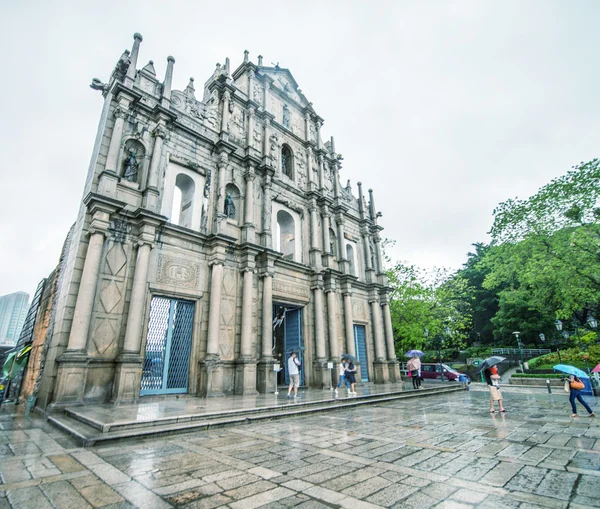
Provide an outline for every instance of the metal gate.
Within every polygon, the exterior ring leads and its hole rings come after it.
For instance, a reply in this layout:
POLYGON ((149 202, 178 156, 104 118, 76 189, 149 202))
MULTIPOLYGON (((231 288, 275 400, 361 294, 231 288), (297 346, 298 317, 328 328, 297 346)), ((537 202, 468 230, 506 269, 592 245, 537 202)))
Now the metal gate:
POLYGON ((301 366, 299 371, 300 379, 300 385, 304 385, 304 349, 302 337, 302 308, 286 308, 284 324, 284 365, 285 385, 289 384, 289 375, 287 367, 287 363, 291 352, 296 352, 301 366))
POLYGON ((357 361, 360 362, 360 366, 361 382, 369 382, 368 366, 366 350, 366 344, 365 327, 360 325, 354 325, 355 348, 357 361))
POLYGON ((140 395, 187 393, 194 309, 194 303, 161 297, 153 297, 151 303, 144 365, 141 383, 140 395))

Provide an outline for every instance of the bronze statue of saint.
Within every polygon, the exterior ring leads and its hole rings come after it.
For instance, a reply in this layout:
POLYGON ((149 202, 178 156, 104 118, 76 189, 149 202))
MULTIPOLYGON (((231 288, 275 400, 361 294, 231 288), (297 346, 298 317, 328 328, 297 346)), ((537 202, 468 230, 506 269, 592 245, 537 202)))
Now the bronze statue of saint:
POLYGON ((235 219, 235 206, 234 202, 230 193, 226 193, 225 201, 224 206, 224 212, 227 217, 233 219, 235 219))
POLYGON ((133 149, 129 149, 129 152, 124 162, 125 170, 123 177, 123 179, 132 182, 136 182, 138 173, 139 163, 136 158, 136 151, 133 149))

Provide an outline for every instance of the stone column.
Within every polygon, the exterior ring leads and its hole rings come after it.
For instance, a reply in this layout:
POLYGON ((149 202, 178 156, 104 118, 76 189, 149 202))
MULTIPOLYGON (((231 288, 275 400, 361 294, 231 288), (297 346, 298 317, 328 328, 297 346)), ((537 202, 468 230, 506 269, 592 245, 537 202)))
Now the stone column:
POLYGON ((322 262, 325 267, 332 267, 331 252, 331 248, 330 231, 329 233, 330 225, 330 214, 327 205, 323 205, 322 210, 322 229, 323 241, 322 262))
POLYGON ((225 189, 225 180, 228 161, 228 155, 225 153, 221 153, 217 162, 218 176, 217 201, 216 206, 216 233, 221 233, 223 224, 226 221, 227 217, 224 211, 225 189))
POLYGON ((254 129, 255 123, 255 110, 251 107, 248 112, 248 118, 247 133, 246 141, 247 149, 252 148, 253 136, 254 129))
POLYGON ((118 175, 119 174, 118 163, 120 154, 122 137, 124 125, 124 120, 127 114, 127 109, 119 105, 114 112, 115 121, 113 129, 105 166, 106 171, 111 171, 118 175))
POLYGON ((268 160, 269 154, 269 143, 270 121, 267 117, 266 119, 265 117, 263 125, 264 129, 263 136, 263 145, 262 150, 263 164, 268 166, 269 162, 268 160))
POLYGON ((222 101, 222 113, 221 132, 228 132, 229 113, 230 93, 227 89, 223 94, 222 101))
POLYGON ((340 194, 339 189, 339 170, 337 162, 334 162, 332 166, 333 172, 332 170, 334 198, 339 198, 340 194))
POLYGON ((261 393, 268 393, 274 391, 276 380, 276 374, 273 369, 274 363, 275 362, 272 356, 273 340, 273 316, 272 309, 273 305, 272 298, 272 273, 266 271, 262 276, 263 281, 261 330, 262 332, 261 357, 258 363, 257 389, 261 393))
POLYGON ((265 80, 264 87, 263 107, 267 112, 268 110, 268 104, 270 88, 270 84, 268 80, 265 80))
POLYGON ((143 328, 143 320, 145 308, 149 262, 151 247, 148 243, 140 242, 138 249, 129 309, 127 320, 123 350, 127 353, 139 354, 141 343, 141 336, 143 328))
POLYGON ((366 230, 362 232, 363 250, 365 257, 365 268, 366 278, 367 282, 371 283, 375 282, 375 271, 372 265, 372 260, 371 249, 369 239, 369 234, 366 230))
POLYGON ((138 399, 142 373, 142 359, 140 355, 146 305, 148 274, 150 254, 152 247, 148 242, 139 241, 137 255, 126 328, 123 350, 116 361, 115 379, 113 385, 113 393, 111 401, 118 403, 134 401, 138 399))
POLYGON ((382 273, 383 272, 382 267, 383 267, 382 260, 381 247, 380 243, 381 239, 380 239, 379 235, 374 235, 373 238, 375 246, 375 267, 374 267, 378 275, 382 273))
POLYGON ((309 205, 311 234, 310 235, 310 252, 309 250, 310 265, 318 270, 320 270, 322 263, 322 259, 319 243, 318 218, 318 209, 315 198, 312 198, 309 205))
POLYGON ((252 354, 252 321, 253 299, 253 270, 250 268, 246 268, 243 273, 242 304, 241 331, 241 341, 240 356, 236 363, 235 394, 252 395, 258 394, 256 387, 257 383, 256 374, 256 361, 252 354))
POLYGON ((271 225, 272 203, 271 198, 272 178, 270 173, 266 173, 263 188, 263 231, 262 236, 263 240, 262 245, 268 248, 272 248, 272 234, 271 225))
POLYGON ((53 406, 60 406, 71 403, 77 404, 82 402, 86 385, 87 375, 87 344, 103 249, 105 234, 100 231, 92 232, 89 242, 80 283, 66 352, 57 360, 59 364, 53 406))
POLYGON ((346 258, 345 244, 344 239, 344 219, 342 213, 336 215, 336 222, 338 229, 338 266, 339 270, 345 273, 349 273, 349 264, 346 258))
POLYGON ((321 139, 320 130, 322 123, 321 119, 316 122, 316 133, 317 141, 316 139, 317 145, 317 149, 321 149, 322 147, 322 143, 321 139))
POLYGON ((338 347, 337 322, 337 316, 336 293, 333 289, 326 290, 327 299, 328 321, 328 330, 330 353, 330 360, 338 360, 341 353, 338 347))
POLYGON ((155 140, 152 154, 152 158, 149 172, 147 188, 144 194, 143 207, 156 213, 160 212, 158 211, 159 194, 158 185, 160 170, 160 164, 162 156, 163 141, 167 134, 164 126, 160 124, 156 127, 153 133, 155 140))
POLYGON ((329 380, 329 372, 326 365, 325 330, 324 321, 323 288, 318 284, 313 288, 314 302, 314 326, 315 348, 316 357, 313 362, 313 369, 315 376, 315 383, 316 387, 327 388, 331 387, 331 380, 329 380))
POLYGON ((370 299, 373 338, 375 355, 375 359, 373 363, 374 369, 374 382, 379 384, 387 382, 387 364, 385 360, 383 342, 383 333, 381 325, 381 309, 378 301, 375 297, 370 299))
POLYGON ((137 61, 139 52, 139 48, 140 44, 143 39, 142 35, 136 32, 133 37, 134 37, 134 41, 131 53, 130 54, 130 62, 124 82, 128 88, 132 88, 134 82, 136 71, 137 61))
POLYGON ((400 372, 395 350, 395 346, 390 308, 388 300, 382 301, 382 305, 384 328, 387 349, 388 371, 390 382, 401 382, 400 372))
POLYGON ((355 348, 354 331, 353 311, 352 306, 352 293, 349 291, 344 291, 343 295, 344 299, 344 308, 345 328, 346 352, 342 352, 355 356, 356 354, 355 348))
POLYGON ((309 190, 313 190, 315 185, 314 180, 314 176, 311 161, 312 163, 312 149, 310 146, 307 148, 306 155, 306 160, 307 174, 309 186, 309 190))
POLYGON ((319 154, 318 158, 319 174, 319 188, 323 193, 324 189, 324 173, 325 169, 324 168, 324 164, 322 155, 319 154))
POLYGON ((308 143, 310 140, 310 115, 307 111, 305 114, 305 139, 308 143))
POLYGON ((223 396, 223 375, 219 352, 220 317, 221 299, 221 294, 223 275, 223 262, 219 261, 214 261, 211 267, 211 286, 209 302, 209 318, 208 323, 207 346, 205 358, 201 363, 200 378, 200 386, 202 394, 208 397, 216 397, 223 396))
POLYGON ((243 230, 243 240, 246 242, 255 243, 254 205, 254 188, 253 184, 256 176, 252 164, 249 164, 248 169, 244 177, 246 182, 245 199, 244 221, 243 230))
POLYGON ((248 73, 248 98, 253 101, 254 101, 254 87, 255 73, 253 69, 250 69, 248 73))

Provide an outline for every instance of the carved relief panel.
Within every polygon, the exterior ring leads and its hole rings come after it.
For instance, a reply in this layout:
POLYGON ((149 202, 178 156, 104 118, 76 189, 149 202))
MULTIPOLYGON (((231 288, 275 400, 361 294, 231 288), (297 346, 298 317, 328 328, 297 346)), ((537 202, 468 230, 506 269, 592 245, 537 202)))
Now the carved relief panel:
POLYGON ((90 357, 112 359, 118 354, 120 329, 125 301, 126 285, 128 273, 128 261, 131 255, 132 247, 130 243, 123 243, 122 231, 115 231, 112 238, 108 241, 96 297, 94 318, 91 329, 91 336, 87 346, 90 357))
POLYGON ((221 314, 219 340, 219 353, 222 360, 233 360, 235 356, 235 336, 237 308, 236 310, 237 292, 239 286, 238 275, 238 271, 225 267, 223 273, 223 277, 221 303, 221 314))

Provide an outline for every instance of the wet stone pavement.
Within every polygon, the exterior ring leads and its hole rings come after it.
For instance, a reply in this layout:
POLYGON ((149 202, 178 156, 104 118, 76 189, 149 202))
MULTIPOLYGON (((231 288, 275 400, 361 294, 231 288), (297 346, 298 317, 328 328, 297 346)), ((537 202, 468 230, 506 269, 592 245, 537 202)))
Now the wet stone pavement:
POLYGON ((486 392, 470 391, 387 403, 211 431, 123 442, 84 449, 40 419, 27 419, 0 413, 0 508, 130 508, 157 509, 169 507, 251 509, 255 507, 276 508, 361 508, 388 507, 428 509, 571 508, 600 507, 600 421, 583 416, 571 420, 567 397, 532 391, 505 392, 506 414, 489 414, 486 392))

